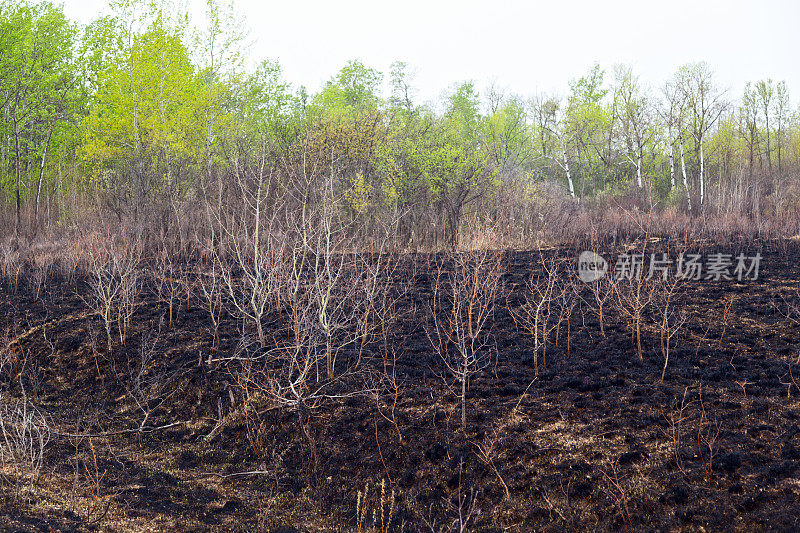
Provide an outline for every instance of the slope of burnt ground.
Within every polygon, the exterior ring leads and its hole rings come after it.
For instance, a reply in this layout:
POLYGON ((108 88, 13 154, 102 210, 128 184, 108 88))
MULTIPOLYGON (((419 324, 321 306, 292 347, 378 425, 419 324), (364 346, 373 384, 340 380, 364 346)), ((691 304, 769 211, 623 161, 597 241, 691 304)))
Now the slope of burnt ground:
MULTIPOLYGON (((763 254, 758 280, 704 280, 686 284, 675 302, 687 319, 674 338, 665 380, 660 382, 664 362, 654 310, 643 325, 641 361, 624 317, 609 305, 602 332, 585 286, 569 317, 551 337, 536 374, 533 361, 534 339, 517 327, 510 311, 520 304, 525 281, 542 266, 542 256, 577 257, 575 249, 506 253, 501 300, 493 311, 491 361, 468 383, 466 428, 461 428, 459 399, 430 343, 433 257, 408 256, 398 259, 397 279, 408 282, 398 308, 401 312, 387 339, 341 357, 345 375, 328 389, 328 396, 310 411, 247 401, 239 371, 224 359, 239 352, 239 321, 224 317, 216 350, 207 316, 189 295, 178 304, 173 325, 164 324, 165 306, 145 291, 125 344, 106 354, 100 321, 87 310, 85 282, 49 281, 37 296, 33 282, 2 286, 0 322, 14 356, 4 381, 3 403, 22 401, 22 392, 48 422, 50 433, 38 478, 30 481, 8 464, 3 465, 1 528, 20 530, 139 530, 392 531, 449 530, 466 517, 468 530, 503 531, 614 529, 645 530, 797 530, 800 526, 800 325, 791 319, 800 283, 800 247, 793 240, 703 250, 763 254), (144 349, 156 355, 139 387, 150 391, 152 413, 145 422, 132 379, 144 349)), ((278 332, 279 316, 267 326, 278 332)))

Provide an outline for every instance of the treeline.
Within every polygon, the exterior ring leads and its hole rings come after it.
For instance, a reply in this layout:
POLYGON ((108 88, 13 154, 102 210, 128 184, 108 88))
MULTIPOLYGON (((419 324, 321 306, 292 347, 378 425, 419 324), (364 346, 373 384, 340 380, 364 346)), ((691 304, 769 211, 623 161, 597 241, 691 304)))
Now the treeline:
POLYGON ((417 101, 410 67, 399 61, 385 74, 356 61, 349 62, 316 93, 289 85, 276 62, 266 60, 253 69, 246 68, 238 17, 232 8, 210 1, 204 21, 194 21, 168 3, 128 1, 114 2, 112 15, 82 27, 67 19, 54 4, 6 0, 0 4, 0 181, 5 202, 14 207, 17 229, 28 212, 50 222, 74 216, 91 204, 115 215, 120 221, 149 219, 168 231, 194 207, 256 192, 271 215, 291 216, 321 210, 340 227, 367 237, 382 233, 407 244, 455 243, 474 227, 531 236, 545 223, 562 227, 588 206, 616 206, 688 216, 726 213, 749 219, 788 220, 800 207, 800 120, 785 83, 765 79, 748 85, 743 96, 726 94, 705 62, 683 66, 661 87, 646 87, 629 67, 617 66, 607 73, 598 66, 571 82, 568 95, 523 97, 492 88, 479 93, 473 81, 454 85, 436 110, 417 101))

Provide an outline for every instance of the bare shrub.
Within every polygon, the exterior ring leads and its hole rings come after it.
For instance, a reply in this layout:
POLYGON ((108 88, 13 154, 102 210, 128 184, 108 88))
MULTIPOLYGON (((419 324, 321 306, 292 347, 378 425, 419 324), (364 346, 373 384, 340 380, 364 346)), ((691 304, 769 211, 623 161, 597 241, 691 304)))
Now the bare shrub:
POLYGON ((447 258, 451 264, 451 270, 446 272, 444 263, 439 263, 433 285, 433 297, 431 313, 433 324, 426 332, 434 350, 444 364, 446 371, 459 387, 458 395, 461 405, 461 428, 466 429, 466 395, 470 377, 488 366, 492 352, 490 333, 503 270, 501 253, 485 251, 449 254, 447 258))
POLYGON ((90 431, 97 413, 91 413, 86 421, 79 419, 76 423, 75 433, 71 435, 72 444, 74 448, 73 465, 73 488, 71 498, 71 511, 80 513, 87 524, 93 526, 102 522, 106 517, 115 496, 121 492, 120 488, 109 488, 113 483, 109 475, 108 469, 102 466, 102 458, 98 457, 99 448, 95 444, 95 439, 99 435, 93 435, 90 431), (83 492, 82 505, 78 505, 76 496, 83 492), (85 448, 82 455, 80 449, 85 448), (80 427, 86 423, 86 428, 80 427))
POLYGON ((18 322, 14 321, 3 329, 0 335, 0 385, 10 382, 16 379, 21 372, 22 360, 23 357, 17 341, 18 322))
POLYGON ((572 288, 563 275, 564 261, 557 258, 540 256, 539 261, 540 271, 534 272, 527 281, 523 290, 523 302, 520 308, 511 308, 511 314, 517 326, 534 337, 534 351, 533 358, 536 374, 538 377, 539 365, 539 353, 545 358, 548 339, 553 332, 559 328, 563 320, 568 320, 574 301, 572 288))
POLYGON ((33 287, 34 292, 34 296, 37 300, 41 295, 42 290, 49 276, 49 265, 44 265, 40 266, 36 265, 32 270, 30 277, 30 282, 33 287))
POLYGON ((156 328, 151 328, 143 337, 135 355, 128 357, 126 389, 141 415, 138 431, 145 429, 152 414, 180 389, 173 385, 181 372, 180 368, 171 368, 163 362, 163 357, 158 357, 158 351, 163 325, 163 317, 156 328))
POLYGON ((357 253, 332 255, 326 248, 322 254, 313 253, 313 265, 309 267, 310 282, 307 288, 309 301, 314 310, 315 324, 314 330, 324 351, 323 358, 325 362, 327 379, 333 379, 336 374, 336 363, 342 350, 355 349, 360 357, 353 362, 354 367, 358 365, 363 348, 370 342, 391 317, 387 312, 389 302, 386 298, 386 280, 381 281, 382 257, 374 264, 357 253))
POLYGON ((505 499, 510 499, 511 495, 507 485, 500 473, 500 471, 495 461, 498 455, 499 441, 499 436, 496 428, 489 437, 488 435, 482 443, 475 443, 476 451, 476 455, 481 463, 490 468, 495 474, 504 489, 505 499))
POLYGON ((50 424, 45 414, 27 399, 26 382, 38 385, 38 369, 29 363, 27 352, 18 345, 17 326, 15 321, 5 328, 0 339, 0 466, 2 475, 12 471, 14 478, 11 483, 17 486, 19 482, 28 481, 34 482, 38 477, 42 466, 45 449, 51 438, 50 424), (22 398, 12 398, 7 391, 15 381, 21 392, 22 398))
POLYGON ((288 245, 282 266, 275 271, 282 276, 278 281, 281 292, 280 324, 271 347, 266 349, 244 337, 237 354, 228 360, 239 365, 235 373, 238 387, 244 398, 244 408, 250 441, 257 446, 264 441, 260 433, 265 423, 262 418, 263 406, 288 410, 297 414, 299 428, 307 441, 315 469, 317 465, 317 447, 313 424, 315 414, 320 407, 331 399, 365 394, 369 392, 360 377, 359 360, 364 346, 375 340, 391 318, 391 313, 384 306, 392 300, 384 295, 389 283, 385 277, 383 258, 369 258, 356 253, 347 253, 339 247, 341 237, 325 225, 301 220, 296 239, 288 245), (357 355, 342 365, 339 358, 345 351, 357 355))
POLYGON ((263 327, 263 321, 270 308, 277 308, 280 289, 279 282, 283 279, 279 274, 284 263, 283 258, 284 246, 282 241, 273 237, 277 226, 279 211, 269 202, 271 181, 262 168, 251 181, 238 173, 235 188, 235 202, 223 202, 221 190, 216 206, 208 202, 207 216, 213 233, 207 246, 215 263, 233 312, 241 319, 255 328, 260 346, 265 348, 267 341, 263 327))
POLYGON ((174 307, 179 301, 180 296, 186 291, 186 284, 181 267, 175 260, 173 252, 165 247, 162 247, 157 253, 154 266, 154 269, 151 273, 151 281, 153 282, 156 294, 159 301, 167 306, 168 314, 168 328, 172 327, 174 315, 174 307))
POLYGON ((662 408, 662 414, 667 424, 667 429, 666 433, 671 445, 676 465, 685 478, 687 475, 683 462, 682 451, 683 445, 684 427, 691 418, 693 401, 688 398, 689 387, 685 387, 681 401, 673 400, 669 412, 665 412, 662 408))
MULTIPOLYGON (((37 401, 43 378, 43 373, 41 357, 36 356, 23 348, 20 342, 19 323, 15 320, 5 328, 0 336, 0 387, 12 387, 15 383, 24 396, 32 395, 34 400, 37 401)), ((55 345, 48 337, 46 327, 42 326, 41 331, 45 346, 48 351, 51 358, 55 353, 55 345)))
MULTIPOLYGON (((375 403, 375 409, 377 414, 392 425, 398 437, 398 441, 402 445, 404 441, 404 437, 399 425, 396 412, 401 393, 404 387, 403 379, 397 374, 397 354, 392 350, 391 360, 384 354, 382 367, 379 371, 365 372, 365 380, 368 384, 366 388, 371 398, 375 403), (383 411, 388 409, 388 415, 383 411)), ((376 443, 380 449, 380 443, 378 438, 377 417, 375 423, 376 443)))
POLYGON ((212 327, 212 349, 217 347, 220 322, 223 305, 223 280, 219 270, 219 262, 215 261, 211 261, 210 265, 206 268, 198 268, 195 274, 194 286, 196 290, 198 297, 202 304, 203 309, 209 317, 212 327))
POLYGON ((719 422, 715 411, 709 411, 703 398, 702 383, 698 394, 698 418, 696 428, 697 453, 701 460, 707 483, 713 482, 715 459, 719 452, 720 443, 719 440, 721 430, 719 422))
POLYGON ((90 293, 87 303, 100 319, 106 333, 108 353, 112 352, 114 325, 121 344, 124 344, 131 319, 138 305, 141 286, 141 279, 138 267, 141 256, 141 247, 136 243, 117 245, 109 242, 108 248, 91 251, 91 276, 89 281, 90 293))
POLYGON ((670 356, 671 342, 686 322, 687 315, 684 309, 676 305, 676 300, 680 295, 684 283, 684 279, 676 276, 656 280, 653 291, 653 302, 656 309, 655 318, 657 329, 659 333, 661 351, 664 362, 661 378, 663 384, 670 356))
MULTIPOLYGON (((432 533, 449 533, 453 532, 462 533, 469 531, 470 525, 474 517, 481 513, 477 507, 478 493, 473 487, 467 493, 464 488, 463 479, 463 457, 459 462, 458 489, 456 501, 447 501, 445 505, 446 509, 453 518, 441 525, 437 525, 437 521, 430 516, 422 519, 427 529, 432 533)), ((432 505, 428 512, 432 511, 432 505)))
POLYGON ((7 243, 3 243, 0 247, 0 273, 5 281, 12 288, 12 292, 16 293, 17 288, 22 267, 22 261, 19 251, 7 243))
POLYGON ((267 340, 263 325, 264 319, 270 309, 277 306, 279 294, 278 285, 279 278, 275 275, 282 262, 278 254, 268 246, 254 245, 250 248, 237 243, 238 239, 232 239, 233 260, 220 253, 216 259, 218 265, 217 271, 221 277, 226 295, 226 301, 231 304, 233 314, 254 327, 261 347, 266 347, 267 340))
POLYGON ((375 321, 365 322, 377 312, 374 297, 375 278, 358 268, 358 264, 343 254, 329 258, 327 262, 317 256, 302 258, 303 252, 298 250, 285 283, 286 340, 277 342, 275 347, 267 351, 244 348, 242 352, 254 379, 248 378, 249 382, 257 384, 276 404, 302 411, 315 408, 326 395, 325 391, 337 376, 347 376, 354 367, 343 372, 336 372, 336 362, 342 350, 355 347, 376 330, 375 321), (325 373, 320 371, 320 364, 325 364, 325 373), (311 263, 304 268, 304 261, 311 263))
POLYGON ((800 325, 800 289, 796 289, 788 296, 782 295, 779 302, 773 298, 772 305, 773 309, 774 309, 790 322, 795 325, 800 325))
POLYGON ((598 279, 590 282, 586 284, 588 287, 591 298, 589 302, 589 306, 596 314, 599 322, 601 335, 605 338, 605 330, 606 308, 612 300, 613 294, 613 284, 609 276, 603 276, 598 279))
POLYGON ((648 311, 655 295, 657 283, 643 272, 643 254, 629 254, 630 264, 631 269, 625 274, 615 273, 609 278, 612 286, 613 302, 616 309, 625 322, 631 335, 631 339, 636 348, 639 359, 643 360, 642 337, 642 329, 648 311))
POLYGON ((0 393, 0 461, 4 472, 10 469, 16 475, 17 479, 28 479, 34 482, 38 477, 43 464, 45 450, 51 438, 50 423, 42 412, 25 398, 17 400, 7 399, 0 393))
POLYGON ((391 330, 401 317, 409 311, 401 309, 401 301, 408 292, 411 279, 402 280, 397 273, 398 261, 393 261, 391 257, 381 251, 373 254, 355 254, 353 259, 357 275, 354 287, 359 291, 347 297, 357 300, 354 306, 357 310, 356 328, 358 357, 354 366, 359 364, 365 348, 376 341, 380 342, 380 351, 385 370, 396 358, 395 354, 390 355, 389 338, 391 330))
POLYGON ((338 356, 345 350, 356 350, 358 358, 353 365, 358 366, 363 348, 377 337, 386 333, 395 316, 396 296, 391 293, 392 271, 383 252, 370 255, 349 247, 344 230, 336 226, 326 209, 313 213, 303 212, 300 220, 291 225, 292 242, 286 253, 286 261, 279 271, 281 277, 281 301, 290 318, 294 332, 301 326, 309 340, 318 347, 315 365, 324 360, 326 377, 330 380, 336 376, 338 356))
POLYGON ((692 398, 690 387, 686 387, 680 400, 676 399, 672 401, 669 412, 662 412, 667 424, 666 434, 671 444, 674 458, 679 471, 686 477, 690 476, 684 461, 684 455, 688 454, 694 458, 699 459, 705 481, 710 484, 714 478, 715 459, 718 455, 720 450, 720 439, 721 427, 715 411, 705 402, 702 385, 697 388, 697 398, 692 398), (686 447, 694 448, 687 452, 686 447))
POLYGON ((629 503, 630 500, 629 491, 627 487, 626 479, 620 472, 618 459, 610 463, 607 469, 601 470, 608 488, 605 490, 614 501, 622 517, 625 527, 625 531, 630 531, 632 526, 632 520, 629 503))
POLYGON ((83 242, 73 242, 71 246, 64 246, 61 251, 58 263, 58 270, 61 277, 68 283, 74 283, 77 273, 82 272, 85 260, 84 253, 83 242))
POLYGON ((37 300, 41 295, 42 290, 50 279, 58 264, 61 250, 57 243, 47 243, 37 242, 35 245, 31 246, 27 263, 27 280, 34 293, 34 296, 37 300))

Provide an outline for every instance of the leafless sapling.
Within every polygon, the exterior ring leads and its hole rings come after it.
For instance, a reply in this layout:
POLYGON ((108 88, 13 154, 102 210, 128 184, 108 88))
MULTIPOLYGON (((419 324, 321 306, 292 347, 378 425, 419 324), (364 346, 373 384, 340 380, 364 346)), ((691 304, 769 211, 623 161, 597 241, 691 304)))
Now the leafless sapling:
POLYGON ((491 328, 503 271, 502 257, 500 253, 483 250, 474 252, 451 254, 448 258, 451 264, 450 272, 445 271, 445 266, 440 264, 433 283, 432 327, 427 330, 428 337, 436 353, 444 364, 446 371, 459 387, 458 395, 461 406, 461 428, 466 429, 466 396, 470 378, 489 365, 492 351, 491 328))

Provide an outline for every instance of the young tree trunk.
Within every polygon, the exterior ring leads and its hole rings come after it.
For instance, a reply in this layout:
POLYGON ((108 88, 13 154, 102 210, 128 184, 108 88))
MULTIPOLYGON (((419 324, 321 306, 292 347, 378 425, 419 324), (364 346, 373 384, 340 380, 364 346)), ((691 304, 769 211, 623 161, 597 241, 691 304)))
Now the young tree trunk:
POLYGON ((674 144, 672 143, 672 139, 670 136, 669 165, 670 163, 670 176, 671 192, 675 188, 676 184, 675 179, 675 174, 674 151, 674 144))
POLYGON ((679 141, 680 149, 680 155, 682 175, 683 183, 686 194, 688 211, 689 210, 690 212, 692 208, 691 203, 691 199, 688 184, 685 162, 684 145, 682 136, 679 141))
POLYGON ((766 150, 766 154, 768 166, 769 177, 772 178, 772 166, 771 155, 772 151, 770 133, 769 117, 769 113, 768 108, 765 107, 765 116, 766 124, 765 122, 766 140, 767 145, 766 150))
POLYGON ((640 190, 643 186, 642 179, 642 154, 640 150, 637 155, 637 183, 640 190))
POLYGON ((572 198, 575 198, 575 193, 574 184, 570 172, 567 156, 565 144, 562 150, 563 160, 563 167, 565 171, 568 182, 569 190, 572 198))
POLYGON ((43 145, 43 152, 40 165, 40 170, 37 184, 37 188, 35 202, 35 212, 37 216, 39 212, 41 188, 44 174, 49 144, 53 131, 56 124, 56 120, 53 120, 48 131, 46 138, 43 145))
POLYGON ((699 175, 700 183, 700 201, 699 201, 701 208, 704 203, 705 192, 704 171, 704 156, 703 143, 703 139, 701 136, 700 141, 700 177, 699 175))
MULTIPOLYGON (((461 387, 461 422, 462 430, 466 430, 466 378, 467 374, 466 371, 462 374, 461 387)), ((465 360, 465 371, 468 366, 465 360)))
POLYGON ((16 203, 16 233, 19 233, 21 222, 21 197, 20 193, 21 181, 21 164, 20 143, 18 121, 15 116, 14 123, 15 153, 16 173, 15 195, 16 203))

